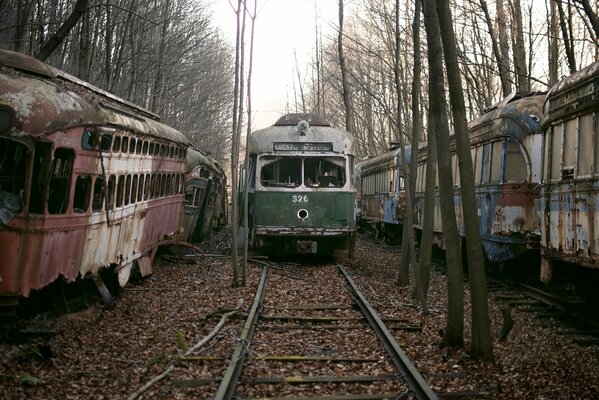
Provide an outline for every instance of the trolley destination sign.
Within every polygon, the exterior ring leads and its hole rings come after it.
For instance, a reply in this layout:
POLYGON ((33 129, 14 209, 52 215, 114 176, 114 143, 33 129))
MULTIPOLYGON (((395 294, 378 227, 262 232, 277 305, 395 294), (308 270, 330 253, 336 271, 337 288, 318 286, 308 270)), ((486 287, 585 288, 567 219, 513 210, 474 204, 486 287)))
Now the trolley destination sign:
POLYGON ((310 152, 329 152, 333 150, 333 144, 329 142, 328 143, 324 142, 274 142, 273 145, 273 151, 287 151, 310 152))

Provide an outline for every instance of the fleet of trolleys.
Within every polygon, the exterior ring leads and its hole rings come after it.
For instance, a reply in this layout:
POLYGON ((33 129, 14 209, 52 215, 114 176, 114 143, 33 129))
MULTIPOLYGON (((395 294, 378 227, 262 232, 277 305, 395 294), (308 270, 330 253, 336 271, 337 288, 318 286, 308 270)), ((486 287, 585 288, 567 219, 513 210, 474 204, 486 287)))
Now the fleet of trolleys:
POLYGON ((151 272, 153 257, 159 245, 200 238, 211 224, 226 223, 226 176, 215 162, 192 148, 183 134, 159 121, 156 115, 28 56, 8 51, 0 51, 0 255, 0 305, 13 306, 17 297, 29 295, 32 290, 44 288, 58 279, 73 281, 79 277, 93 277, 100 288, 103 284, 97 275, 100 270, 112 268, 117 271, 120 285, 126 284, 132 268, 139 268, 143 276, 151 272))
MULTIPOLYGON (((0 50, 0 307, 13 304, 16 298, 45 287, 59 279, 71 280, 91 276, 101 289, 100 269, 115 269, 121 285, 125 285, 134 266, 144 275, 150 273, 156 248, 167 243, 201 240, 210 228, 227 224, 226 174, 216 162, 193 148, 183 134, 159 121, 158 116, 26 55, 0 50)), ((541 279, 550 281, 555 261, 599 268, 599 61, 559 82, 546 94, 516 94, 508 97, 469 124, 469 131, 482 242, 487 261, 502 264, 530 251, 541 256, 541 279)), ((355 164, 355 141, 350 133, 332 127, 324 118, 311 114, 287 114, 271 127, 253 132, 248 139, 249 236, 251 247, 273 253, 304 253, 331 254, 338 249, 348 249, 352 255, 356 236, 356 217, 394 240, 400 236, 406 210, 401 152, 397 145, 386 153, 355 164)), ((425 179, 426 143, 406 147, 407 163, 416 167, 418 178, 415 189, 414 224, 418 238, 422 228, 425 179)), ((460 232, 464 235, 455 141, 451 144, 455 206, 460 232)), ((438 193, 436 194, 434 236, 436 245, 444 248, 438 193)))
MULTIPOLYGON (((469 124, 470 143, 475 174, 476 195, 482 242, 487 260, 496 263, 503 263, 514 259, 524 253, 540 255, 541 261, 540 278, 546 282, 550 282, 555 260, 592 268, 599 268, 599 61, 557 83, 547 94, 515 94, 508 97, 469 124)), ((392 225, 402 225, 405 217, 405 200, 401 183, 403 179, 399 150, 393 149, 386 153, 358 163, 357 168, 361 184, 359 195, 359 222, 373 226, 383 233, 393 231, 392 225)), ((417 152, 408 146, 407 151, 416 167, 418 179, 415 190, 414 227, 418 238, 422 228, 425 179, 426 143, 421 143, 417 152)), ((455 152, 455 143, 452 139, 452 158, 455 205, 458 225, 463 236, 460 183, 455 152)), ((439 197, 436 191, 434 236, 436 245, 444 247, 440 215, 439 197)))

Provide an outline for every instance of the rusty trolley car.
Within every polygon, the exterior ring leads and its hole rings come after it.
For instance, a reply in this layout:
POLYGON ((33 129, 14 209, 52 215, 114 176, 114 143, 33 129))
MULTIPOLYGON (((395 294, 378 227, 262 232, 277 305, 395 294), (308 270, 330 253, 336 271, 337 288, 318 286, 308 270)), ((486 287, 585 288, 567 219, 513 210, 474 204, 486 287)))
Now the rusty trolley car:
MULTIPOLYGON (((359 182, 358 188, 359 208, 357 217, 359 226, 366 226, 372 229, 385 239, 386 243, 393 243, 401 238, 406 209, 406 203, 404 185, 404 173, 401 158, 401 148, 396 144, 392 144, 388 151, 379 155, 359 162, 356 166, 356 172, 359 182)), ((410 163, 411 145, 405 145, 406 162, 410 163)))
POLYGON ((273 126, 253 132, 249 138, 248 149, 250 158, 249 189, 250 241, 254 248, 274 253, 307 253, 330 254, 337 249, 348 249, 352 252, 355 236, 355 216, 354 211, 356 191, 353 179, 354 159, 354 138, 350 133, 334 128, 324 118, 311 114, 289 114, 280 118, 273 126))
MULTIPOLYGON (((489 262, 501 263, 511 260, 528 251, 538 251, 540 238, 540 221, 536 211, 540 190, 542 155, 542 132, 541 128, 542 108, 545 95, 533 93, 528 95, 515 94, 506 98, 477 119, 469 122, 469 135, 474 172, 476 200, 479 218, 481 239, 485 256, 489 262)), ((418 172, 416 188, 416 199, 414 207, 414 225, 419 236, 422 228, 425 180, 426 146, 421 146, 418 153, 418 172)), ((459 175, 454 137, 451 137, 451 157, 453 174, 454 196, 458 225, 461 235, 465 235, 461 209, 462 205, 459 175)), ((438 192, 436 190, 434 236, 435 242, 439 247, 444 248, 438 192)))
POLYGON ((79 277, 92 277, 102 293, 104 302, 112 300, 97 272, 112 267, 118 272, 119 284, 127 283, 132 267, 138 266, 143 276, 151 272, 152 259, 158 246, 169 241, 186 239, 185 189, 187 168, 186 161, 189 143, 183 134, 160 122, 156 115, 30 57, 8 51, 0 51, 0 252, 2 259, 0 266, 0 304, 13 307, 18 296, 28 296, 32 290, 44 288, 61 277, 70 282, 79 277))
POLYGON ((541 250, 542 254, 541 271, 541 279, 547 282, 552 278, 552 265, 555 261, 571 263, 595 269, 599 268, 599 70, 599 62, 594 63, 559 82, 548 92, 545 104, 543 125, 545 130, 545 156, 544 171, 541 192, 542 231, 541 250))

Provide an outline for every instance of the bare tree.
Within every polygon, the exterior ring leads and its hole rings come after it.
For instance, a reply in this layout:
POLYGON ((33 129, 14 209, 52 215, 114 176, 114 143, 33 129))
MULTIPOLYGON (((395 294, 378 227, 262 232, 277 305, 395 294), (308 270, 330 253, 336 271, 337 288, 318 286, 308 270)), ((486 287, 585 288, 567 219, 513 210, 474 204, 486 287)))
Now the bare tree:
POLYGON ((434 126, 433 130, 436 142, 442 224, 446 251, 448 290, 447 324, 443 340, 445 346, 462 346, 464 341, 464 323, 463 282, 462 263, 460 251, 460 238, 456 222, 455 206, 453 195, 453 183, 450 153, 449 131, 443 69, 441 35, 435 0, 423 0, 423 8, 428 47, 429 81, 429 97, 432 120, 430 121, 434 126))
POLYGON ((457 54, 451 12, 447 3, 442 0, 437 0, 437 9, 441 31, 442 42, 454 124, 454 133, 459 166, 462 208, 462 213, 464 221, 471 291, 472 319, 472 335, 471 350, 473 355, 488 359, 493 359, 493 353, 484 264, 474 184, 474 176, 464 101, 457 54))
POLYGON ((352 107, 349 89, 348 76, 346 62, 344 54, 343 41, 344 19, 344 0, 339 0, 339 10, 338 14, 339 18, 338 39, 337 43, 338 47, 339 66, 341 71, 343 100, 345 108, 345 129, 349 132, 353 132, 353 116, 352 107))
MULTIPOLYGON (((56 32, 44 45, 36 54, 36 58, 40 60, 45 61, 56 48, 61 44, 68 34, 78 21, 83 13, 87 10, 88 6, 89 0, 77 0, 72 12, 67 19, 56 32)), ((23 38, 19 38, 15 43, 20 43, 23 38)), ((23 36, 20 32, 18 36, 23 36)), ((18 51, 20 50, 20 44, 18 51)))
MULTIPOLYGON (((251 16, 250 48, 247 83, 247 120, 246 143, 245 149, 244 176, 243 216, 244 236, 241 281, 241 285, 245 287, 246 281, 246 275, 248 251, 249 217, 248 203, 250 180, 250 173, 248 143, 252 128, 252 113, 251 88, 253 65, 254 39, 255 27, 255 23, 257 15, 257 0, 254 0, 253 12, 251 16)), ((246 12, 249 12, 246 3, 245 8, 246 12)))

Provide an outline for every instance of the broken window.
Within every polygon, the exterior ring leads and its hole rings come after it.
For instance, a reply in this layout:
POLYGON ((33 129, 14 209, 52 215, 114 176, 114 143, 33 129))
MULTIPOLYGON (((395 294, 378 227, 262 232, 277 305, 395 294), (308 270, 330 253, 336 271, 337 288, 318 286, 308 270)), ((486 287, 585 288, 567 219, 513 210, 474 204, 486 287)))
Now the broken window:
POLYGON ((101 211, 103 205, 105 193, 104 192, 105 187, 104 182, 104 178, 100 176, 95 179, 92 201, 92 211, 97 212, 101 211))
POLYGON ((119 136, 115 136, 113 143, 112 151, 115 153, 118 153, 120 149, 121 143, 121 137, 119 136))
POLYGON ((115 197, 116 177, 113 175, 109 177, 107 189, 108 191, 108 200, 107 209, 112 210, 114 206, 115 201, 115 197))
POLYGON ((144 175, 142 174, 141 173, 139 177, 138 190, 137 197, 137 201, 143 201, 144 199, 143 194, 144 196, 144 175))
POLYGON ((64 214, 68 208, 70 192, 70 178, 75 155, 73 149, 59 148, 55 150, 51 171, 51 176, 49 184, 48 211, 51 214, 64 214))
POLYGON ((261 185, 268 187, 283 187, 294 188, 300 186, 301 180, 302 159, 298 157, 266 156, 262 158, 261 179, 261 185))
POLYGON ((130 203, 131 187, 131 175, 127 175, 126 178, 125 184, 124 199, 124 205, 128 205, 130 203))
POLYGON ((73 213, 86 213, 89 205, 90 194, 92 181, 92 177, 88 175, 79 175, 76 181, 74 197, 73 202, 73 213))
MULTIPOLYGON (((341 187, 345 185, 346 177, 345 171, 346 159, 342 157, 336 157, 309 157, 304 159, 304 184, 309 187, 341 187)), ((386 188, 386 184, 383 186, 386 188)))
POLYGON ((116 207, 119 207, 123 205, 124 190, 124 186, 125 176, 119 176, 117 185, 116 194, 116 207))
POLYGON ((7 139, 0 139, 0 195, 3 199, 5 204, 11 203, 11 211, 13 214, 21 211, 24 199, 25 185, 26 175, 29 158, 28 150, 26 146, 18 142, 7 139))
POLYGON ((35 146, 35 150, 33 158, 33 172, 31 182, 31 187, 29 197, 29 213, 42 214, 44 213, 45 202, 44 196, 46 192, 47 174, 50 165, 51 143, 46 143, 36 142, 35 146))
POLYGON ((131 203, 135 203, 137 200, 137 193, 138 187, 137 189, 138 183, 138 175, 133 175, 132 181, 131 194, 131 203))

